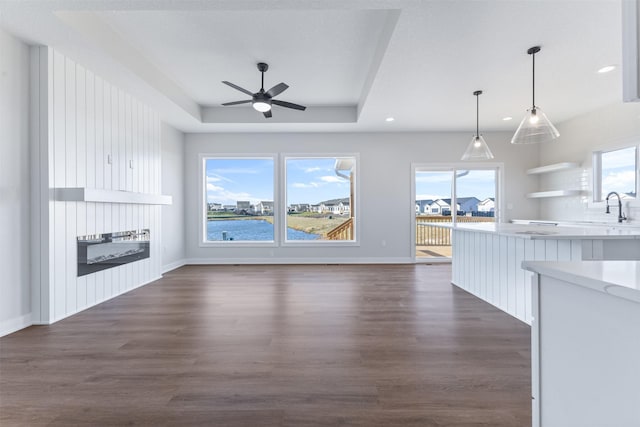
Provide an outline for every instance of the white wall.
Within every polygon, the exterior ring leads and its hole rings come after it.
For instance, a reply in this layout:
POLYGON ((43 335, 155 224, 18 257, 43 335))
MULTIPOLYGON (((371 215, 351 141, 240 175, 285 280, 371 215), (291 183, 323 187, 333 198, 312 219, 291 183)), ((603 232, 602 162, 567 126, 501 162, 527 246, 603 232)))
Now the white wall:
POLYGON ((162 207, 162 229, 163 237, 162 260, 162 271, 165 272, 183 265, 185 256, 184 185, 185 180, 184 171, 184 134, 176 130, 165 123, 162 123, 161 133, 162 147, 162 165, 161 169, 163 194, 172 195, 174 204, 162 207))
POLYGON ((0 276, 0 336, 14 331, 30 324, 31 318, 30 294, 29 237, 29 196, 30 192, 29 159, 29 50, 27 45, 0 29, 0 276))
MULTIPOLYGON (((186 256, 189 262, 215 263, 286 262, 411 262, 411 218, 414 213, 414 196, 411 192, 411 163, 458 162, 471 137, 471 133, 382 133, 296 134, 187 134, 185 157, 185 192, 186 256), (258 248, 254 247, 216 248, 199 246, 198 226, 200 206, 198 157, 200 153, 213 154, 236 153, 272 153, 321 154, 360 153, 358 170, 360 209, 360 246, 322 248, 304 247, 284 247, 258 248)), ((484 135, 498 162, 505 162, 505 206, 513 208, 505 210, 503 220, 521 217, 537 217, 537 203, 525 198, 523 194, 536 190, 537 181, 524 173, 526 169, 536 166, 539 153, 537 146, 514 146, 510 144, 511 133, 490 133, 484 135)))
MULTIPOLYGON (((557 126, 561 135, 557 142, 541 145, 540 157, 542 165, 568 161, 581 163, 581 168, 577 170, 550 174, 540 177, 540 190, 561 188, 586 190, 584 196, 548 199, 540 201, 540 217, 544 219, 571 220, 616 221, 616 214, 605 215, 605 206, 601 203, 593 204, 593 183, 592 154, 594 150, 612 149, 640 143, 640 103, 618 103, 578 117, 557 126)), ((634 201, 627 213, 634 223, 640 222, 640 205, 634 201)))
POLYGON ((35 197, 31 209, 39 211, 39 216, 33 220, 33 229, 40 238, 31 245, 34 276, 32 292, 32 322, 37 323, 51 323, 158 278, 161 273, 161 211, 159 206, 117 203, 95 203, 60 201, 54 199, 54 188, 83 187, 157 194, 161 192, 161 168, 160 122, 158 114, 122 90, 52 48, 34 47, 31 52, 32 72, 32 99, 37 108, 32 105, 32 148, 33 166, 31 178, 41 184, 32 191, 40 193, 40 197, 35 197), (151 258, 77 278, 77 236, 140 229, 151 229, 151 258))

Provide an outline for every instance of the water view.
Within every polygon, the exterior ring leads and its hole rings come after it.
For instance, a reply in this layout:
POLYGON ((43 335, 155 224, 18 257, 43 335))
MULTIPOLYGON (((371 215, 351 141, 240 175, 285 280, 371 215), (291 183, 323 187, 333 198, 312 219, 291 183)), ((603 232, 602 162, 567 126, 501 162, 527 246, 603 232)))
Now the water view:
MULTIPOLYGON (((274 241, 274 228, 272 224, 264 220, 216 220, 212 221, 207 221, 207 241, 221 241, 225 240, 242 241, 274 241)), ((290 228, 287 228, 287 240, 318 240, 321 236, 317 234, 308 233, 290 228)))

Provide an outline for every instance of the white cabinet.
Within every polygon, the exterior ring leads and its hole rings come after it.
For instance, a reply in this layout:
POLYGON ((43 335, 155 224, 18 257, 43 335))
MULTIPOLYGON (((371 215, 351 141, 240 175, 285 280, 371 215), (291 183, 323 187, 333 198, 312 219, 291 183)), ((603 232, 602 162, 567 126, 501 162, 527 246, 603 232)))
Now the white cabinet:
POLYGON ((564 263, 542 262, 525 262, 523 267, 535 273, 532 282, 533 320, 532 325, 532 418, 534 427, 599 427, 603 426, 636 427, 640 425, 640 365, 637 360, 640 348, 640 261, 591 261, 564 263))

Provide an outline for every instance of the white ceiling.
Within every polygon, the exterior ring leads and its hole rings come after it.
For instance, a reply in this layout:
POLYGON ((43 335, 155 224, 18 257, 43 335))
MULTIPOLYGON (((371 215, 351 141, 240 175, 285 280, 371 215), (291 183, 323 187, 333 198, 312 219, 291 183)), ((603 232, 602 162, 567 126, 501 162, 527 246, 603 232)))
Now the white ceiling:
POLYGON ((560 123, 578 115, 621 100, 621 0, 539 0, 535 1, 459 0, 440 1, 416 0, 327 0, 323 1, 275 0, 129 0, 96 0, 91 2, 24 0, 0 2, 0 26, 32 43, 50 44, 158 109, 166 121, 184 131, 207 132, 456 131, 472 131, 475 127, 475 89, 485 91, 480 98, 481 130, 514 130, 531 102, 531 57, 525 53, 530 46, 541 45, 543 50, 536 57, 536 102, 554 123, 560 123), (255 92, 260 87, 260 76, 255 64, 263 60, 271 65, 265 76, 265 90, 283 80, 291 87, 276 98, 309 106, 305 113, 274 107, 273 119, 265 119, 248 105, 221 108, 223 102, 246 99, 246 95, 220 83, 224 79, 255 92), (599 75, 596 70, 612 63, 619 67, 613 72, 599 75), (506 116, 514 117, 509 123, 501 119, 506 116), (384 122, 391 115, 396 121, 384 122))

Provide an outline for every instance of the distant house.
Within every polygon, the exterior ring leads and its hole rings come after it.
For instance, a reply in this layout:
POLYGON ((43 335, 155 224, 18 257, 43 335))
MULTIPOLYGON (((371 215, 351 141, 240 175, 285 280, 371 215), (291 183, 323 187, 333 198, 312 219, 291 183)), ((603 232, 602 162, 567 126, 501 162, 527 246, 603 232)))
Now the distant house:
POLYGON ((350 202, 348 201, 341 201, 338 205, 339 214, 342 215, 349 214, 350 212, 350 202))
POLYGON ((289 206, 289 212, 310 212, 312 207, 308 204, 293 204, 289 206))
POLYGON ((478 206, 477 211, 480 212, 494 212, 495 210, 495 199, 493 198, 487 198, 478 203, 478 206))
MULTIPOLYGON (((447 199, 438 199, 434 201, 429 206, 429 213, 427 214, 434 215, 442 215, 448 212, 450 215, 451 209, 451 198, 447 199)), ((459 205, 457 205, 458 209, 459 211, 459 205)))
POLYGON ((415 203, 415 207, 416 215, 425 214, 429 214, 430 212, 430 205, 435 201, 431 199, 426 199, 424 200, 416 200, 415 203))
POLYGON ((223 205, 222 210, 225 211, 230 212, 235 210, 236 209, 236 205, 223 205))
POLYGON ((310 212, 318 213, 322 212, 322 205, 320 204, 316 204, 314 205, 310 205, 310 212))
POLYGON ((340 199, 335 199, 324 201, 319 204, 319 212, 340 215, 346 214, 350 213, 350 202, 349 198, 344 198, 340 199))
POLYGON ((257 214, 264 215, 268 215, 273 214, 274 205, 274 201, 261 201, 256 204, 254 208, 254 212, 257 214))
POLYGON ((475 197, 460 197, 456 199, 458 206, 458 210, 466 213, 477 212, 478 210, 478 205, 481 201, 475 197))
POLYGON ((237 213, 242 213, 240 212, 248 213, 252 211, 251 205, 250 201, 237 201, 236 204, 236 209, 235 209, 237 213))
POLYGON ((217 203, 213 202, 215 203, 208 203, 207 205, 208 211, 219 211, 223 210, 223 206, 221 203, 217 203))

